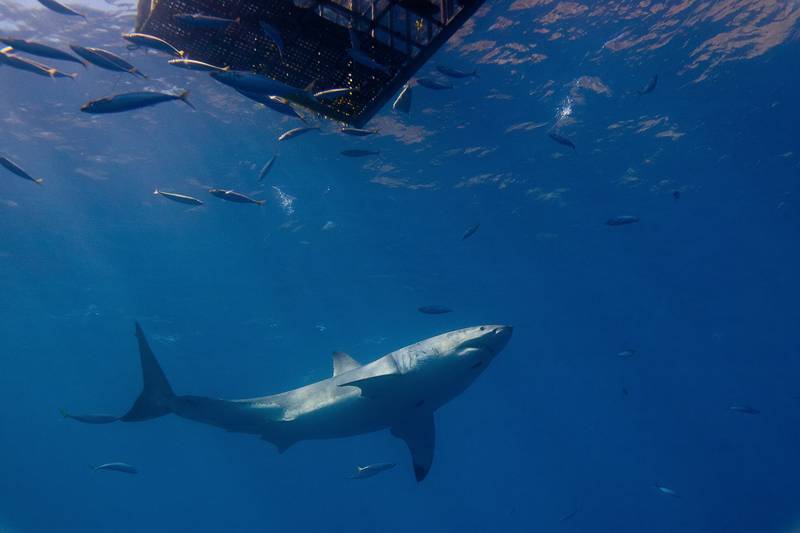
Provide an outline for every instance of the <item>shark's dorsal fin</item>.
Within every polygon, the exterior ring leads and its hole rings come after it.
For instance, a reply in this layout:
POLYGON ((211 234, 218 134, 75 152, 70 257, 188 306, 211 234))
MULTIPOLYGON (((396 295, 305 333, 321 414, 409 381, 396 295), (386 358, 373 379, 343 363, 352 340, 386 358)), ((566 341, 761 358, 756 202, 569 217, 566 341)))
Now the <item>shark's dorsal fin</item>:
POLYGON ((433 413, 426 413, 405 420, 394 425, 391 429, 392 435, 405 441, 411 454, 416 481, 420 482, 426 477, 431 467, 434 455, 435 441, 435 427, 433 413))
POLYGON ((333 376, 335 377, 341 374, 360 367, 361 365, 348 354, 340 351, 335 351, 333 354, 333 376))
POLYGON ((368 398, 374 398, 378 399, 391 397, 402 379, 402 374, 390 373, 351 381, 338 385, 341 386, 353 386, 361 389, 361 395, 368 398))

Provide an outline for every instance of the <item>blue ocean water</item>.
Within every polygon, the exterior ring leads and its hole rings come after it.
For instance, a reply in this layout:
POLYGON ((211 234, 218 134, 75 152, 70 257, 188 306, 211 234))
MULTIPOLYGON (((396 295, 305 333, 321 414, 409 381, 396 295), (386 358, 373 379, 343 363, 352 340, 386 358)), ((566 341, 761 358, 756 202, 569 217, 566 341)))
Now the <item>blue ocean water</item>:
POLYGON ((0 33, 50 42, 100 46, 121 53, 150 77, 145 81, 59 62, 79 78, 53 80, 0 66, 0 151, 46 182, 40 187, 0 169, 0 531, 18 533, 47 531, 428 532, 542 531, 788 533, 800 530, 797 445, 800 438, 798 192, 798 2, 621 2, 491 1, 421 72, 441 64, 480 72, 448 92, 415 88, 410 116, 384 110, 370 123, 381 135, 360 140, 342 137, 328 121, 321 130, 278 144, 277 135, 301 123, 254 105, 206 76, 173 69, 159 55, 126 51, 119 34, 133 25, 133 5, 75 1, 90 15, 88 24, 56 15, 29 1, 3 0, 0 33), (171 416, 140 423, 91 426, 61 418, 59 412, 124 414, 142 387, 133 324, 138 319, 176 392, 234 399, 276 393, 330 377, 333 350, 344 350, 363 362, 444 331, 485 323, 514 325, 514 339, 467 391, 436 413, 437 439, 434 466, 422 484, 415 481, 406 446, 387 431, 345 439, 300 442, 281 455, 264 441, 171 416), (78 112, 86 100, 142 89, 189 89, 197 113, 177 102, 126 114, 93 117, 78 112), (226 203, 207 194, 209 187, 231 188, 268 201, 264 207, 226 203), (357 464, 396 461, 397 468, 365 481, 347 479, 357 464), (189 208, 152 195, 155 188, 198 196, 204 207, 189 208), (137 476, 90 470, 90 465, 123 460, 140 468, 137 476), (347 159, 338 153, 348 147, 381 150, 377 158, 347 159), (427 316, 416 309, 425 304, 446 305, 453 313, 427 316), (256 181, 260 167, 277 152, 277 163, 263 183, 256 181), (639 223, 612 227, 604 222, 621 214, 639 217, 639 223), (574 151, 547 138, 553 128, 576 143, 574 151), (650 95, 635 94, 657 73, 659 83, 650 95), (752 406, 756 416, 729 410, 730 406, 752 406), (481 228, 466 241, 461 234, 477 222, 481 228))

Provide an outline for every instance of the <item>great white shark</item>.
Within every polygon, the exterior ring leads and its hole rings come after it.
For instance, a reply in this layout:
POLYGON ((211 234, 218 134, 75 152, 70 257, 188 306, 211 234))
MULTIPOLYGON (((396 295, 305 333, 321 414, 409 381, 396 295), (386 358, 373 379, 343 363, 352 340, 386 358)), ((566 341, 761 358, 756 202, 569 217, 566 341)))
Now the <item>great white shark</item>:
POLYGON ((410 451, 416 480, 421 482, 430 470, 434 455, 435 435, 434 414, 436 410, 463 392, 487 367, 492 360, 506 345, 512 335, 511 326, 487 325, 465 328, 438 335, 389 353, 363 366, 344 352, 333 353, 333 377, 289 391, 257 398, 228 400, 189 395, 179 396, 174 393, 138 322, 134 331, 138 342, 143 380, 142 391, 128 412, 119 417, 103 417, 101 422, 88 415, 70 417, 87 423, 133 422, 148 420, 172 413, 185 418, 219 427, 228 431, 254 434, 275 445, 281 453, 300 440, 340 438, 389 429, 394 436, 404 440, 410 451))

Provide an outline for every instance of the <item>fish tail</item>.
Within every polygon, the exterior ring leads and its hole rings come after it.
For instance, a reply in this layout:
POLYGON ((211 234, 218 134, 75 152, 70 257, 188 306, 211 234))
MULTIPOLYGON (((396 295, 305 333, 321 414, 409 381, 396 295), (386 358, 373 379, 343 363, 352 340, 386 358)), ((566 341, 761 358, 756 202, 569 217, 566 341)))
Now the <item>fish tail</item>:
POLYGON ((88 70, 88 62, 81 60, 79 60, 81 65, 86 69, 88 70))
POLYGON ((64 74, 70 78, 70 79, 75 80, 78 76, 78 74, 76 73, 66 73, 64 74))
POLYGON ((478 73, 477 68, 475 68, 472 73, 473 77, 478 78, 480 77, 478 73))
POLYGON ((196 111, 196 107, 188 100, 189 91, 187 90, 183 90, 178 96, 178 98, 191 108, 196 111))
POLYGON ((160 191, 156 188, 153 193, 155 195, 159 195, 160 193, 160 191))
POLYGON ((187 58, 185 51, 181 50, 178 50, 178 53, 181 58, 187 58))
POLYGON ((264 205, 266 202, 266 200, 256 200, 255 203, 259 205, 264 205))
POLYGON ((71 416, 65 409, 61 408, 59 410, 60 415, 64 418, 71 418, 71 416))
POLYGON ((45 181, 41 178, 36 178, 32 181, 37 184, 40 185, 45 181))

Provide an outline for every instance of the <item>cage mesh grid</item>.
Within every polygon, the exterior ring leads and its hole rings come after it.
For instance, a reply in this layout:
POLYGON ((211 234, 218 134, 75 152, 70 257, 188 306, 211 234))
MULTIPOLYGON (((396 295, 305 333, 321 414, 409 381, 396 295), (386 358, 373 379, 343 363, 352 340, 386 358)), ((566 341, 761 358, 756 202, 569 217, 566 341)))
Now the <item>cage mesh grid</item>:
MULTIPOLYGON (((441 28, 412 29, 410 36, 412 42, 405 42, 406 26, 417 17, 390 0, 379 0, 375 5, 376 13, 388 7, 380 19, 372 22, 375 33, 374 38, 368 31, 359 33, 360 49, 377 62, 390 68, 388 74, 357 64, 349 57, 350 37, 348 28, 318 14, 325 9, 338 21, 348 20, 347 5, 332 5, 333 0, 318 0, 317 7, 306 9, 294 5, 291 0, 159 0, 152 5, 152 10, 137 30, 164 39, 193 59, 238 70, 255 71, 297 88, 306 88, 313 82, 315 90, 345 87, 353 87, 356 91, 316 104, 313 110, 331 118, 358 126, 365 124, 383 103, 404 83, 423 62, 413 65, 415 55, 430 56, 434 50, 424 50, 435 39, 441 28), (175 20, 174 14, 192 14, 196 13, 241 20, 222 30, 193 27, 175 20), (262 33, 258 23, 265 20, 279 32, 284 42, 283 61, 276 45, 262 33), (391 39, 387 21, 394 18, 395 37, 391 39)), ((363 27, 365 20, 356 20, 355 26, 363 27)), ((459 21, 453 20, 454 26, 461 26, 465 19, 459 21)), ((447 28, 443 33, 452 34, 456 28, 447 28)), ((477 4, 483 0, 471 0, 477 4)))

